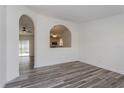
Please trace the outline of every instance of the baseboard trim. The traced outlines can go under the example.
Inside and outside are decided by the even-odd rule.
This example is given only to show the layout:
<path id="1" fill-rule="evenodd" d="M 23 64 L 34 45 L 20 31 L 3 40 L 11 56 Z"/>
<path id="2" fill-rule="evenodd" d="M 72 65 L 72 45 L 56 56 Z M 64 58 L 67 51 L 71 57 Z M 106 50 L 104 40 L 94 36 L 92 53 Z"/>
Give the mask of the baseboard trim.
<path id="1" fill-rule="evenodd" d="M 124 73 L 123 72 L 119 72 L 118 70 L 113 69 L 109 69 L 109 68 L 98 65 L 93 64 L 85 61 L 79 61 L 86 64 L 91 65 L 104 69 L 117 73 L 124 75 Z"/>

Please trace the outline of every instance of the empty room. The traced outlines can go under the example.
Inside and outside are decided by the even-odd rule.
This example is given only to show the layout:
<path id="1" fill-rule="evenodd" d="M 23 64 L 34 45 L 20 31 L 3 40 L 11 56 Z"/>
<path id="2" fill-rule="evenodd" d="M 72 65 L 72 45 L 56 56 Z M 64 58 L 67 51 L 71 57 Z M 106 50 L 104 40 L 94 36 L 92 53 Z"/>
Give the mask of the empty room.
<path id="1" fill-rule="evenodd" d="M 3 88 L 124 88 L 124 5 L 0 5 L 0 51 L 0 63 L 3 65 L 0 65 L 0 87 Z"/>

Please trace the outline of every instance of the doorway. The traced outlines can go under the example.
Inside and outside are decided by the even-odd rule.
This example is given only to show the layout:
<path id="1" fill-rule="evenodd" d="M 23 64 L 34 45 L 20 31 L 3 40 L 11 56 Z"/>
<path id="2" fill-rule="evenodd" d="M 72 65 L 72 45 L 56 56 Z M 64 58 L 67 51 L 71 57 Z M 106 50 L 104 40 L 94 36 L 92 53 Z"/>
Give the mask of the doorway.
<path id="1" fill-rule="evenodd" d="M 20 75 L 24 74 L 25 72 L 29 71 L 34 68 L 34 25 L 32 20 L 29 16 L 25 15 L 23 15 L 20 17 L 19 24 L 19 71 Z"/>

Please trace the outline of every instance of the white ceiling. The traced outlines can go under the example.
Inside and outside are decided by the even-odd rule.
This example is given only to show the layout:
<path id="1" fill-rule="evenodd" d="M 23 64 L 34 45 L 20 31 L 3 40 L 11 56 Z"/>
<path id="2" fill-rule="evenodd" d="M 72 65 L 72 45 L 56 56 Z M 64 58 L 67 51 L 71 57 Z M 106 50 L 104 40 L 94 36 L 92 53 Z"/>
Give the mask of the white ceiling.
<path id="1" fill-rule="evenodd" d="M 25 6 L 27 7 L 34 11 L 35 11 L 44 15 L 46 15 L 61 19 L 70 21 L 77 22 L 77 23 L 90 21 L 98 19 L 112 16 L 120 14 L 123 14 L 124 12 L 124 5 L 33 5 L 29 6 Z"/>

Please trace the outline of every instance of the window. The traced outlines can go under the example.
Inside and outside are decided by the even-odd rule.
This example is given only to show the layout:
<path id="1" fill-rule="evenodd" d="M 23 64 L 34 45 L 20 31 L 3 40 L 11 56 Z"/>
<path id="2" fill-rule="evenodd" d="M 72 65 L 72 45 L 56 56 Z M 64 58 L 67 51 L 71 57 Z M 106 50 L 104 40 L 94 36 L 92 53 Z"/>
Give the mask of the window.
<path id="1" fill-rule="evenodd" d="M 29 56 L 29 40 L 20 40 L 19 45 L 19 56 Z"/>

